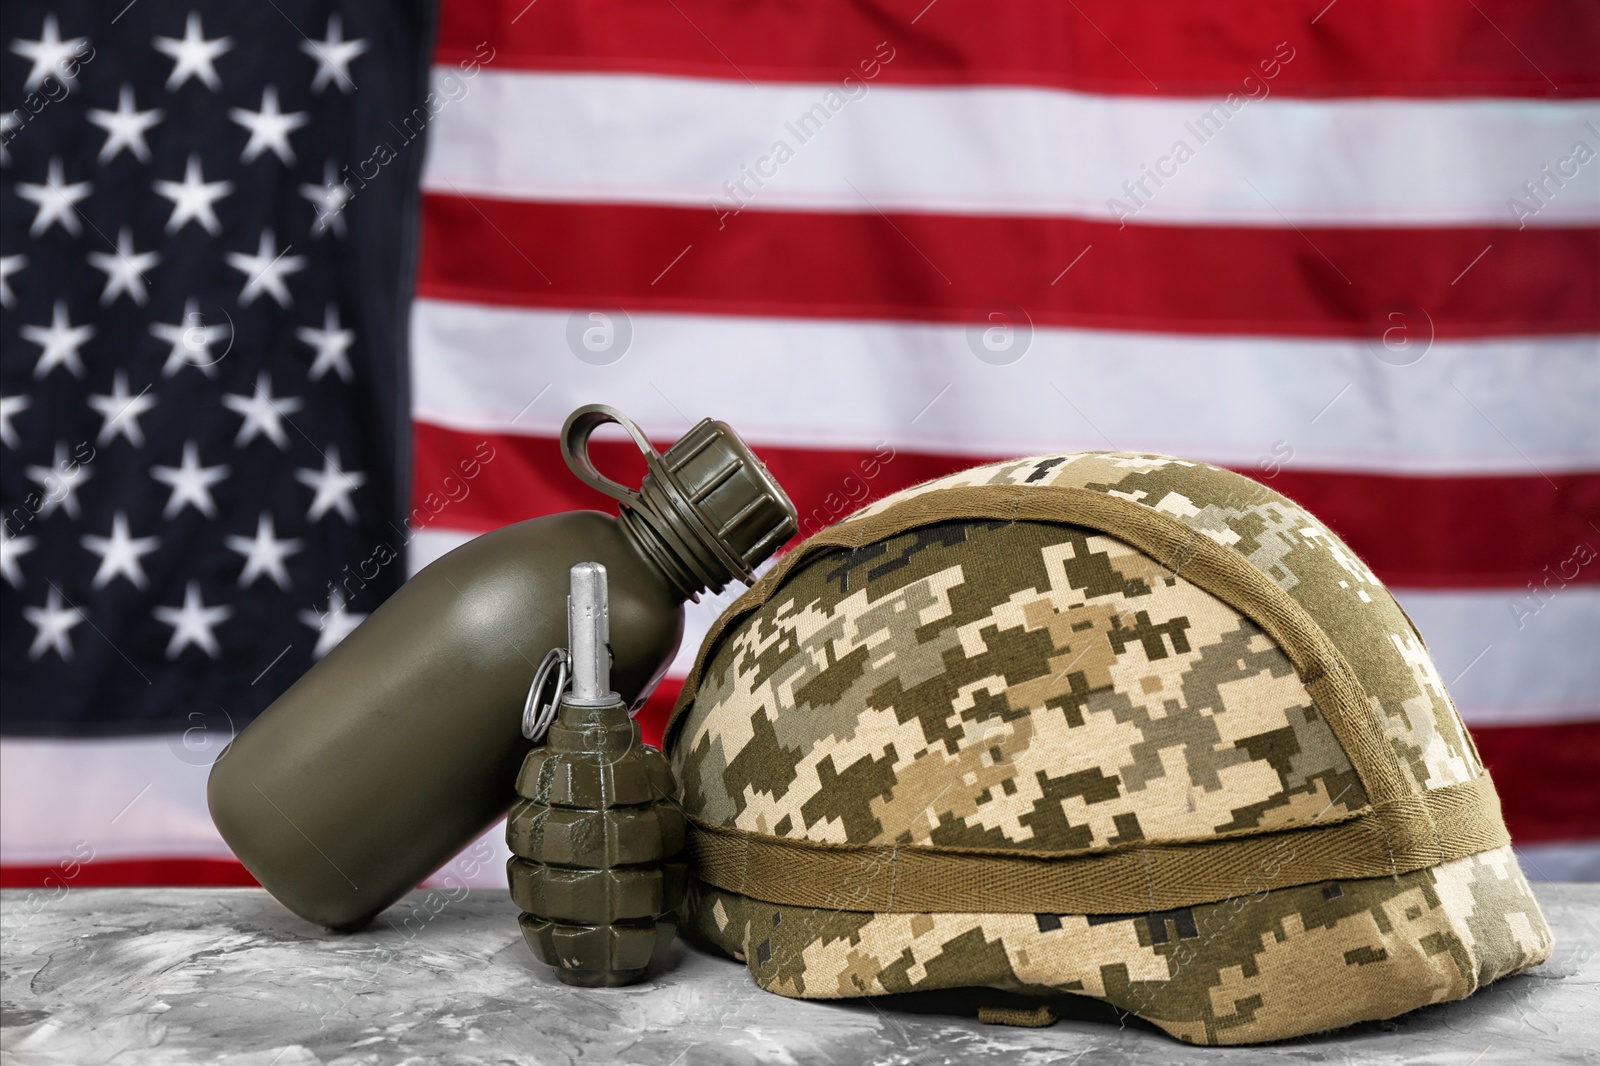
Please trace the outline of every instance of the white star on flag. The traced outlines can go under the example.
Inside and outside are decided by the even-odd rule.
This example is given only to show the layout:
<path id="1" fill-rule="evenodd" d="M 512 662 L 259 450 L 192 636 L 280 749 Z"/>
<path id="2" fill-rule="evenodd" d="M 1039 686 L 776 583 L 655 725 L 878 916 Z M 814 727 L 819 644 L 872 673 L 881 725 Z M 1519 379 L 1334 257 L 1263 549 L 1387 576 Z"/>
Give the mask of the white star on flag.
<path id="1" fill-rule="evenodd" d="M 62 160 L 54 156 L 49 163 L 45 183 L 17 182 L 14 188 L 18 196 L 35 204 L 36 214 L 29 231 L 30 236 L 37 237 L 58 223 L 73 236 L 81 235 L 81 226 L 75 205 L 92 193 L 92 184 L 87 181 L 68 184 L 65 179 Z"/>
<path id="2" fill-rule="evenodd" d="M 197 646 L 212 658 L 218 658 L 221 650 L 212 629 L 233 615 L 233 608 L 225 606 L 208 607 L 204 604 L 197 581 L 189 581 L 186 587 L 184 601 L 181 607 L 158 606 L 152 612 L 155 619 L 174 629 L 165 653 L 168 659 L 174 659 L 189 645 Z"/>
<path id="3" fill-rule="evenodd" d="M 77 64 L 72 61 L 86 51 L 87 38 L 79 37 L 64 39 L 60 38 L 57 18 L 52 12 L 44 16 L 39 40 L 15 39 L 9 48 L 12 52 L 29 60 L 32 65 L 23 85 L 24 93 L 38 90 L 51 75 L 61 82 L 69 92 L 77 88 L 74 70 Z"/>
<path id="4" fill-rule="evenodd" d="M 224 406 L 242 416 L 243 420 L 234 442 L 236 447 L 242 447 L 263 434 L 281 449 L 287 449 L 289 442 L 282 425 L 283 418 L 299 410 L 304 402 L 296 397 L 274 397 L 271 390 L 270 377 L 266 370 L 258 374 L 253 395 L 227 394 L 222 398 Z"/>
<path id="5" fill-rule="evenodd" d="M 8 148 L 12 132 L 20 128 L 24 123 L 15 111 L 0 112 L 0 165 L 10 167 L 11 159 Z"/>
<path id="6" fill-rule="evenodd" d="M 38 513 L 41 518 L 49 517 L 58 507 L 75 519 L 81 517 L 76 491 L 93 476 L 87 464 L 69 460 L 65 443 L 58 441 L 55 447 L 53 467 L 30 465 L 25 468 L 25 474 L 45 491 Z"/>
<path id="7" fill-rule="evenodd" d="M 249 130 L 250 137 L 240 156 L 242 162 L 251 163 L 269 148 L 285 165 L 294 164 L 296 157 L 288 141 L 288 134 L 310 122 L 310 116 L 305 112 L 284 113 L 280 111 L 276 86 L 268 85 L 263 90 L 261 110 L 254 112 L 238 107 L 230 108 L 228 114 L 231 120 Z"/>
<path id="8" fill-rule="evenodd" d="M 137 419 L 157 405 L 157 398 L 149 395 L 149 386 L 136 395 L 130 393 L 126 373 L 119 369 L 114 376 L 112 392 L 108 395 L 95 394 L 88 397 L 88 403 L 104 420 L 96 440 L 97 444 L 104 446 L 119 435 L 125 436 L 133 446 L 142 448 L 146 440 Z"/>
<path id="9" fill-rule="evenodd" d="M 6 111 L 0 114 L 0 165 L 9 167 L 11 163 L 9 145 L 13 131 L 19 129 L 24 123 L 15 111 Z"/>
<path id="10" fill-rule="evenodd" d="M 146 132 L 161 121 L 164 112 L 158 108 L 143 112 L 137 109 L 133 87 L 127 83 L 120 88 L 118 110 L 90 109 L 87 113 L 88 120 L 106 131 L 107 137 L 97 159 L 102 164 L 109 162 L 125 149 L 143 164 L 150 161 L 151 153 L 145 137 Z"/>
<path id="11" fill-rule="evenodd" d="M 182 86 L 192 77 L 196 77 L 212 92 L 220 90 L 221 80 L 214 66 L 215 60 L 232 49 L 232 38 L 227 36 L 209 40 L 204 38 L 201 16 L 192 10 L 186 18 L 185 34 L 183 38 L 157 37 L 151 42 L 155 49 L 174 59 L 174 66 L 165 86 L 169 93 Z"/>
<path id="12" fill-rule="evenodd" d="M 209 488 L 229 476 L 230 468 L 226 465 L 211 467 L 201 467 L 196 441 L 185 442 L 180 467 L 153 465 L 150 472 L 153 478 L 169 486 L 172 490 L 162 516 L 169 519 L 176 515 L 187 505 L 192 506 L 208 518 L 215 518 L 217 509 Z"/>
<path id="13" fill-rule="evenodd" d="M 190 221 L 198 222 L 211 236 L 219 235 L 222 226 L 215 213 L 215 203 L 233 192 L 234 184 L 230 179 L 210 183 L 204 181 L 200 156 L 191 153 L 187 162 L 183 182 L 157 180 L 152 184 L 156 193 L 172 202 L 173 207 L 165 229 L 169 234 L 179 230 Z"/>
<path id="14" fill-rule="evenodd" d="M 27 621 L 36 627 L 36 633 L 29 650 L 29 660 L 36 660 L 42 657 L 47 650 L 53 650 L 64 660 L 70 660 L 74 653 L 69 631 L 86 619 L 77 609 L 64 607 L 61 593 L 52 585 L 44 607 L 25 606 L 22 613 Z"/>
<path id="15" fill-rule="evenodd" d="M 232 252 L 225 254 L 228 265 L 246 275 L 247 280 L 241 291 L 239 298 L 241 306 L 249 306 L 261 292 L 267 292 L 282 308 L 288 308 L 293 303 L 284 280 L 288 275 L 303 269 L 308 261 L 302 256 L 288 256 L 292 244 L 280 252 L 274 253 L 275 238 L 273 229 L 266 229 L 261 233 L 256 254 Z"/>
<path id="16" fill-rule="evenodd" d="M 342 92 L 349 93 L 356 87 L 349 73 L 350 63 L 368 50 L 369 46 L 364 38 L 343 40 L 341 15 L 334 13 L 329 18 L 326 39 L 318 41 L 307 38 L 299 43 L 300 50 L 315 60 L 318 66 L 311 85 L 312 92 L 320 94 L 329 83 L 336 83 Z"/>
<path id="17" fill-rule="evenodd" d="M 119 231 L 115 254 L 99 252 L 88 252 L 89 264 L 107 275 L 100 302 L 103 307 L 109 305 L 125 292 L 137 305 L 143 306 L 148 300 L 147 283 L 144 273 L 160 262 L 160 254 L 155 251 L 140 253 L 135 250 L 130 227 L 124 226 Z"/>
<path id="18" fill-rule="evenodd" d="M 354 377 L 348 359 L 348 351 L 355 338 L 354 330 L 341 329 L 336 305 L 330 302 L 326 308 L 323 328 L 299 327 L 296 331 L 296 337 L 315 349 L 316 355 L 307 375 L 311 381 L 318 381 L 332 368 L 342 380 L 349 383 Z"/>
<path id="19" fill-rule="evenodd" d="M 20 254 L 0 256 L 0 305 L 9 308 L 15 304 L 15 296 L 9 282 L 10 277 L 27 265 L 27 256 Z"/>
<path id="20" fill-rule="evenodd" d="M 302 550 L 304 542 L 299 538 L 277 539 L 272 514 L 263 511 L 259 516 L 257 529 L 254 538 L 231 535 L 226 538 L 226 544 L 229 549 L 246 557 L 238 582 L 241 587 L 249 587 L 263 575 L 269 576 L 281 589 L 288 590 L 291 584 L 285 563 L 288 557 Z"/>
<path id="21" fill-rule="evenodd" d="M 141 563 L 142 556 L 156 550 L 159 545 L 159 537 L 133 538 L 130 534 L 126 512 L 119 511 L 114 514 L 112 529 L 109 537 L 86 535 L 81 538 L 81 545 L 100 557 L 101 561 L 91 584 L 94 589 L 103 588 L 118 576 L 124 576 L 138 589 L 146 588 L 148 580 Z"/>
<path id="22" fill-rule="evenodd" d="M 342 594 L 336 589 L 330 589 L 327 611 L 305 610 L 299 611 L 299 620 L 304 624 L 318 631 L 318 637 L 313 652 L 313 658 L 319 660 L 335 647 L 368 616 L 364 613 L 351 612 L 347 609 Z"/>
<path id="23" fill-rule="evenodd" d="M 18 448 L 20 442 L 12 422 L 13 417 L 31 407 L 33 403 L 28 396 L 19 394 L 0 397 L 0 442 L 14 449 Z"/>
<path id="24" fill-rule="evenodd" d="M 330 228 L 341 238 L 345 236 L 346 228 L 343 211 L 354 196 L 346 185 L 337 181 L 337 171 L 332 159 L 325 161 L 323 185 L 304 183 L 299 186 L 299 193 L 313 204 L 317 216 L 312 225 L 312 235 L 319 237 Z"/>
<path id="25" fill-rule="evenodd" d="M 331 509 L 336 510 L 350 524 L 356 523 L 356 512 L 349 495 L 367 481 L 366 474 L 354 471 L 345 471 L 341 468 L 337 446 L 330 446 L 324 454 L 324 468 L 320 471 L 300 467 L 295 471 L 296 479 L 314 490 L 314 498 L 308 510 L 308 520 L 317 521 Z"/>
<path id="26" fill-rule="evenodd" d="M 82 345 L 95 335 L 95 328 L 90 325 L 73 326 L 70 321 L 65 300 L 57 300 L 54 305 L 51 325 L 47 327 L 24 325 L 19 329 L 20 336 L 42 348 L 34 370 L 34 377 L 42 378 L 57 366 L 64 366 L 76 377 L 82 377 L 86 371 L 79 352 Z"/>
<path id="27" fill-rule="evenodd" d="M 22 588 L 24 581 L 18 560 L 36 547 L 36 538 L 29 536 L 12 537 L 6 529 L 6 523 L 0 523 L 0 576 L 14 588 Z"/>
<path id="28" fill-rule="evenodd" d="M 198 309 L 198 301 L 192 298 L 186 301 L 182 322 L 178 324 L 154 323 L 149 326 L 151 336 L 170 344 L 171 348 L 162 370 L 163 376 L 172 377 L 185 365 L 195 366 L 208 377 L 215 376 L 215 364 L 228 353 L 213 357 L 211 350 L 212 344 L 231 336 L 231 327 L 226 325 L 206 326 Z"/>

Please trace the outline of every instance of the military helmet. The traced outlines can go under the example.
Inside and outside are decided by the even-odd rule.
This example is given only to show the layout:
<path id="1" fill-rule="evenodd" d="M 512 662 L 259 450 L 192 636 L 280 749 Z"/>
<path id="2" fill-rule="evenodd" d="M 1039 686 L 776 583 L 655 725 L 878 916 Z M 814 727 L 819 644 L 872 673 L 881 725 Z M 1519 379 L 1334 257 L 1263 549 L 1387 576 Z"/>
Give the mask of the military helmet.
<path id="1" fill-rule="evenodd" d="M 1458 998 L 1548 957 L 1551 935 L 1511 849 L 1494 788 L 1418 632 L 1385 586 L 1337 536 L 1282 494 L 1222 468 L 1160 455 L 1077 452 L 981 466 L 886 497 L 805 541 L 728 609 L 706 638 L 667 729 L 689 827 L 688 930 L 746 963 L 760 987 L 789 997 L 830 998 L 979 986 L 1044 997 L 1074 993 L 1100 998 L 1191 1043 L 1230 1044 L 1283 1039 Z"/>

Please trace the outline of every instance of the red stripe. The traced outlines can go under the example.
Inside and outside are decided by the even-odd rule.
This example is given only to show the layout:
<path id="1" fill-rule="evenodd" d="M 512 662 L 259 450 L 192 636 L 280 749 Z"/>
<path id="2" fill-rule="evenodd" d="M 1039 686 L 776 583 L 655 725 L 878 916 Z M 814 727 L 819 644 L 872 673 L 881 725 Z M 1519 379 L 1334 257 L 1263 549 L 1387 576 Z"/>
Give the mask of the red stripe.
<path id="1" fill-rule="evenodd" d="M 578 2 L 481 1 L 443 4 L 437 56 L 441 64 L 480 61 L 493 68 L 569 71 L 615 71 L 758 81 L 827 82 L 874 72 L 879 83 L 1020 85 L 1139 95 L 1218 95 L 1240 90 L 1245 76 L 1276 69 L 1270 90 L 1293 96 L 1585 96 L 1600 93 L 1600 7 L 1570 0 L 1426 0 L 1398 4 L 1388 0 L 1303 0 L 1219 0 L 1196 6 L 1122 0 L 1010 0 L 1002 5 L 920 0 L 814 0 L 805 4 L 751 3 L 740 0 L 589 0 Z M 1276 55 L 1291 56 L 1287 64 L 1263 68 Z"/>
<path id="2" fill-rule="evenodd" d="M 498 305 L 567 308 L 607 302 L 633 311 L 959 322 L 975 320 L 989 304 L 1021 305 L 1037 325 L 1191 333 L 1380 337 L 1398 309 L 1420 324 L 1419 306 L 1439 338 L 1600 331 L 1600 231 L 1593 228 L 1406 228 L 1372 229 L 1128 225 L 1064 218 L 852 214 L 751 210 L 724 219 L 708 208 L 505 201 L 428 195 L 418 293 L 436 298 Z M 663 276 L 659 265 L 678 260 Z"/>
<path id="3" fill-rule="evenodd" d="M 1266 483 L 1301 503 L 1342 536 L 1388 584 L 1406 588 L 1517 588 L 1539 579 L 1543 568 L 1567 558 L 1578 542 L 1597 542 L 1583 517 L 1600 513 L 1600 474 L 1560 474 L 1543 477 L 1401 477 L 1353 473 L 1285 470 Z M 567 471 L 554 438 L 461 432 L 421 422 L 415 424 L 415 508 L 411 525 L 483 531 L 521 519 L 571 509 L 615 510 L 615 503 L 582 485 Z M 856 509 L 862 501 L 987 461 L 981 458 L 899 452 L 886 462 L 868 452 L 762 446 L 758 452 L 798 506 L 804 534 L 817 531 Z M 626 484 L 638 484 L 644 466 L 631 444 L 595 440 L 590 450 L 605 469 Z M 456 465 L 475 456 L 485 441 L 495 452 L 473 480 L 462 482 Z M 454 502 L 434 487 L 448 483 L 465 487 L 466 496 Z M 1574 581 L 1600 584 L 1600 568 L 1587 567 Z"/>
<path id="4" fill-rule="evenodd" d="M 663 679 L 636 717 L 640 725 L 642 738 L 646 744 L 659 748 L 666 722 L 683 686 L 683 679 L 670 677 Z"/>
<path id="5" fill-rule="evenodd" d="M 135 860 L 93 860 L 83 863 L 60 863 L 46 866 L 18 865 L 0 865 L 0 888 L 37 888 L 56 895 L 81 887 L 128 886 L 258 886 L 257 882 L 241 863 L 231 860 L 154 858 Z M 25 896 L 18 906 L 26 908 Z"/>
<path id="6" fill-rule="evenodd" d="M 1474 728 L 1472 732 L 1480 752 L 1495 781 L 1514 842 L 1521 844 L 1560 840 L 1578 840 L 1600 837 L 1600 720 L 1564 724 L 1515 727 Z"/>
<path id="7" fill-rule="evenodd" d="M 1584 517 L 1600 514 L 1600 474 L 1557 474 L 1548 479 L 1537 476 L 1408 477 L 1285 470 L 1269 480 L 1257 470 L 1242 470 L 1299 503 L 1334 530 L 1393 588 L 1522 588 L 1528 581 L 1542 582 L 1544 567 L 1559 567 L 1580 541 L 1600 546 L 1600 542 Z M 1568 583 L 1600 583 L 1600 568 L 1582 568 Z"/>
<path id="8" fill-rule="evenodd" d="M 1500 794 L 1506 822 L 1516 844 L 1600 838 L 1600 721 L 1567 724 L 1473 729 L 1473 735 Z M 645 742 L 658 746 L 667 717 L 682 688 L 682 680 L 668 679 L 657 689 L 638 716 Z"/>

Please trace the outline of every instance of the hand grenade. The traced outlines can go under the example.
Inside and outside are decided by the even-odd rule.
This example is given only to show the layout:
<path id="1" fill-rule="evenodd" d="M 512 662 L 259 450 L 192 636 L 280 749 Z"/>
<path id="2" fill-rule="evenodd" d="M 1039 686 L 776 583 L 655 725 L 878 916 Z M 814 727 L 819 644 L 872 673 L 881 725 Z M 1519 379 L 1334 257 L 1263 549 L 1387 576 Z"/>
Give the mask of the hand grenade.
<path id="1" fill-rule="evenodd" d="M 685 829 L 669 765 L 660 752 L 645 746 L 623 700 L 611 689 L 607 573 L 603 565 L 587 561 L 571 567 L 568 606 L 569 649 L 555 649 L 545 658 L 530 690 L 524 712 L 524 735 L 537 742 L 548 730 L 547 743 L 528 753 L 515 785 L 518 797 L 507 822 L 508 878 L 525 940 L 542 961 L 553 966 L 562 982 L 583 986 L 617 986 L 641 981 L 648 967 L 664 955 L 676 932 L 676 909 L 685 890 L 685 864 L 674 860 L 683 848 Z M 543 702 L 553 674 L 554 697 Z"/>

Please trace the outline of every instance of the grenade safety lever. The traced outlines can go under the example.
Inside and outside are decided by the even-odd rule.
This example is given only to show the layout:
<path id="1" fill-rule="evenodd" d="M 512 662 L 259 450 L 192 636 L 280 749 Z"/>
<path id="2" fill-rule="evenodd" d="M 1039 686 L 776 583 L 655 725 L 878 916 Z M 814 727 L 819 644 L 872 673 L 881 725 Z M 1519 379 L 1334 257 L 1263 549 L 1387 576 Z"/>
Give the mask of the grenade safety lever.
<path id="1" fill-rule="evenodd" d="M 596 562 L 571 567 L 568 606 L 568 649 L 554 649 L 538 669 L 524 707 L 523 730 L 528 739 L 548 741 L 527 754 L 516 783 L 517 800 L 507 821 L 508 877 L 524 938 L 536 955 L 566 983 L 593 987 L 631 984 L 643 978 L 649 966 L 663 957 L 676 931 L 675 908 L 683 901 L 686 865 L 680 860 L 685 828 L 670 767 L 662 753 L 645 746 L 623 700 L 611 689 L 607 570 Z"/>

